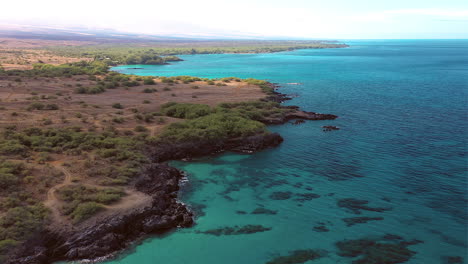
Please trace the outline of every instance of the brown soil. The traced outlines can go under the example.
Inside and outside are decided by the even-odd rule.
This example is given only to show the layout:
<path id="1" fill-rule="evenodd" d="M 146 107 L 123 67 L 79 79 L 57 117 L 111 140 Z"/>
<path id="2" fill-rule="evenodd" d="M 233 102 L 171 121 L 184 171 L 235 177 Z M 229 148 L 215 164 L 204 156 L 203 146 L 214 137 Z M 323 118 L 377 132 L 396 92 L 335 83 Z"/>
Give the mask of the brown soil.
<path id="1" fill-rule="evenodd" d="M 89 61 L 92 59 L 88 58 L 76 58 L 59 56 L 45 50 L 33 49 L 19 49 L 8 41 L 3 40 L 5 39 L 0 38 L 0 65 L 6 70 L 11 70 L 16 69 L 23 70 L 32 69 L 33 64 L 39 63 L 43 63 L 56 65 L 60 64 L 76 62 L 84 60 Z M 23 41 L 21 40 L 15 40 L 18 41 Z"/>
<path id="2" fill-rule="evenodd" d="M 162 104 L 169 102 L 185 102 L 205 104 L 213 106 L 223 102 L 237 102 L 255 100 L 266 97 L 259 87 L 241 82 L 231 82 L 224 86 L 207 85 L 206 82 L 197 82 L 189 84 L 181 84 L 168 85 L 157 81 L 157 85 L 144 85 L 128 88 L 120 87 L 116 89 L 109 89 L 103 93 L 91 95 L 74 93 L 74 89 L 79 85 L 86 87 L 95 85 L 96 82 L 88 80 L 88 76 L 75 76 L 71 78 L 47 78 L 43 77 L 33 78 L 22 77 L 20 82 L 14 75 L 0 79 L 0 107 L 2 107 L 0 118 L 0 127 L 15 125 L 20 129 L 35 126 L 58 127 L 66 127 L 74 125 L 78 125 L 84 128 L 92 128 L 97 129 L 107 127 L 112 125 L 118 129 L 133 130 L 135 126 L 140 125 L 146 126 L 154 136 L 165 124 L 177 121 L 177 119 L 164 117 L 164 124 L 160 124 L 155 116 L 155 122 L 149 123 L 135 119 L 134 109 L 141 113 L 159 112 Z M 28 106 L 35 102 L 58 105 L 59 110 L 39 110 L 27 111 Z M 144 88 L 154 88 L 159 92 L 149 93 L 143 93 Z M 111 106 L 115 103 L 123 104 L 124 109 L 116 109 Z M 123 118 L 123 123 L 114 122 L 116 118 Z M 164 91 L 164 88 L 169 88 L 169 91 Z M 196 85 L 199 89 L 192 89 Z M 145 99 L 150 103 L 144 103 Z"/>

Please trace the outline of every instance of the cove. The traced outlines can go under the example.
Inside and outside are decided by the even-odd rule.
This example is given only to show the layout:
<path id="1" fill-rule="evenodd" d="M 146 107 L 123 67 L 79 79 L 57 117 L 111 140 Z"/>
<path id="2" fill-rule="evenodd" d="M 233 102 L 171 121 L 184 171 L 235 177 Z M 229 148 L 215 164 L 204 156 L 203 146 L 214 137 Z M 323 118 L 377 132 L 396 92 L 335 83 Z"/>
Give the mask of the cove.
<path id="1" fill-rule="evenodd" d="M 407 247 L 417 253 L 405 263 L 447 263 L 449 257 L 466 256 L 467 184 L 466 154 L 468 61 L 468 40 L 396 40 L 392 41 L 344 41 L 352 47 L 343 49 L 303 50 L 266 54 L 226 54 L 181 56 L 185 61 L 156 66 L 138 65 L 113 67 L 113 70 L 129 74 L 167 76 L 188 75 L 212 78 L 232 76 L 244 78 L 252 77 L 280 84 L 280 92 L 293 95 L 294 99 L 284 104 L 299 105 L 303 110 L 337 114 L 340 118 L 334 121 L 311 121 L 298 125 L 270 126 L 270 130 L 281 134 L 285 140 L 279 147 L 250 155 L 226 154 L 216 157 L 187 162 L 172 162 L 173 165 L 187 172 L 189 181 L 184 184 L 180 199 L 197 213 L 196 226 L 188 229 L 180 229 L 163 236 L 150 238 L 108 263 L 156 263 L 233 264 L 242 263 L 263 264 L 278 256 L 299 249 L 321 249 L 328 254 L 309 263 L 351 263 L 353 258 L 339 255 L 335 243 L 342 240 L 384 236 L 390 234 L 424 242 Z M 214 235 L 205 231 L 221 228 L 257 225 L 272 229 L 246 234 Z M 340 126 L 341 130 L 328 132 L 321 131 L 324 125 Z M 364 221 L 355 217 L 379 218 L 379 220 Z M 350 225 L 344 219 L 354 218 L 354 224 Z"/>

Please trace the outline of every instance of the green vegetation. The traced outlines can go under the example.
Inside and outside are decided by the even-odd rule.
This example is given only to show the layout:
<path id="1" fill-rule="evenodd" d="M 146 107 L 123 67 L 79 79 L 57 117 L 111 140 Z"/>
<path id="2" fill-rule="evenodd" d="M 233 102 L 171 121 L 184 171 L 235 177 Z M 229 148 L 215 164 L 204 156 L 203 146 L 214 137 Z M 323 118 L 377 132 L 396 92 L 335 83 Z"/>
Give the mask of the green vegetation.
<path id="1" fill-rule="evenodd" d="M 269 118 L 279 118 L 290 112 L 295 111 L 292 109 L 282 107 L 278 102 L 260 101 L 253 101 L 237 103 L 220 103 L 216 109 L 216 112 L 229 113 L 235 113 L 240 115 L 246 118 L 254 120 L 263 122 Z"/>
<path id="2" fill-rule="evenodd" d="M 265 125 L 259 122 L 247 119 L 241 116 L 235 114 L 220 113 L 216 113 L 179 123 L 173 123 L 164 128 L 158 139 L 167 142 L 181 142 L 195 140 L 225 140 L 231 138 L 254 135 L 260 133 L 267 133 Z"/>
<path id="3" fill-rule="evenodd" d="M 4 254 L 7 254 L 9 249 L 16 245 L 21 241 L 26 239 L 33 235 L 43 227 L 47 219 L 48 211 L 41 205 L 37 204 L 35 205 L 19 206 L 9 209 L 0 219 L 0 260 L 4 259 Z"/>
<path id="4" fill-rule="evenodd" d="M 96 61 L 92 62 L 80 61 L 82 62 L 70 63 L 61 65 L 39 64 L 34 64 L 32 70 L 12 70 L 0 72 L 0 74 L 5 74 L 9 76 L 15 76 L 38 77 L 71 77 L 74 75 L 91 75 L 104 74 L 108 72 L 108 66 L 101 62 Z M 18 78 L 16 79 L 22 80 Z"/>
<path id="5" fill-rule="evenodd" d="M 164 141 L 173 141 L 178 142 L 196 140 L 224 140 L 230 138 L 253 135 L 267 132 L 266 128 L 262 122 L 266 121 L 270 118 L 282 118 L 285 114 L 296 110 L 288 108 L 283 108 L 279 103 L 263 101 L 250 101 L 252 102 L 232 103 L 223 103 L 214 108 L 207 105 L 186 103 L 176 103 L 172 102 L 162 105 L 161 112 L 165 115 L 177 118 L 190 119 L 186 121 L 172 124 L 164 128 L 159 138 Z"/>
<path id="6" fill-rule="evenodd" d="M 274 93 L 274 89 L 272 85 L 268 82 L 267 81 L 250 78 L 246 79 L 244 81 L 252 85 L 256 85 L 260 87 L 264 93 L 268 94 L 272 94 Z"/>
<path id="7" fill-rule="evenodd" d="M 143 83 L 146 85 L 155 85 L 156 83 L 153 78 L 149 77 L 145 78 L 144 77 Z"/>
<path id="8" fill-rule="evenodd" d="M 16 163 L 0 160 L 0 211 L 4 213 L 0 217 L 0 262 L 13 246 L 33 235 L 44 226 L 47 220 L 48 212 L 37 200 L 33 199 L 30 193 L 24 191 L 23 186 L 31 180 L 30 171 L 23 163 Z"/>
<path id="9" fill-rule="evenodd" d="M 13 129 L 6 129 L 2 135 L 3 139 L 0 144 L 0 153 L 7 155 L 15 155 L 20 154 L 24 156 L 28 156 L 30 151 L 57 153 L 79 153 L 83 151 L 118 149 L 124 152 L 134 148 L 132 145 L 136 144 L 133 139 L 119 136 L 114 132 L 107 132 L 100 134 L 94 133 L 82 132 L 80 128 L 74 127 L 70 128 L 58 129 L 53 128 L 49 129 L 29 128 L 20 132 Z"/>
<path id="10" fill-rule="evenodd" d="M 109 188 L 98 189 L 94 187 L 89 187 L 81 185 L 65 186 L 57 191 L 60 199 L 66 202 L 62 209 L 63 213 L 71 216 L 74 222 L 78 222 L 87 219 L 95 213 L 104 208 L 102 205 L 107 205 L 117 201 L 125 194 L 121 189 Z"/>
<path id="11" fill-rule="evenodd" d="M 157 89 L 147 88 L 146 87 L 143 91 L 143 93 L 153 93 L 159 91 Z"/>
<path id="12" fill-rule="evenodd" d="M 96 157 L 92 160 L 87 161 L 85 173 L 100 184 L 109 185 L 118 185 L 127 184 L 129 180 L 136 176 L 141 165 L 146 159 L 141 152 L 144 138 L 121 136 L 115 131 L 111 130 L 102 133 L 84 132 L 78 128 L 50 129 L 30 128 L 19 132 L 13 127 L 4 129 L 0 136 L 0 154 L 12 159 L 37 157 L 39 164 L 49 161 L 52 154 L 77 155 L 94 152 Z M 33 235 L 43 228 L 48 218 L 48 211 L 34 195 L 42 195 L 52 186 L 61 181 L 63 176 L 60 172 L 45 164 L 41 170 L 29 168 L 23 163 L 16 163 L 0 160 L 0 259 L 10 248 Z M 59 197 L 67 203 L 62 210 L 76 222 L 83 221 L 102 209 L 104 205 L 117 201 L 125 194 L 119 189 L 106 187 L 98 188 L 77 185 L 59 189 Z"/>
<path id="13" fill-rule="evenodd" d="M 37 110 L 57 110 L 60 108 L 55 104 L 47 104 L 45 105 L 41 103 L 37 102 L 30 104 L 27 108 L 28 111 Z"/>
<path id="14" fill-rule="evenodd" d="M 104 208 L 101 204 L 94 202 L 85 202 L 77 205 L 75 209 L 72 211 L 70 215 L 75 223 L 76 223 L 80 222 L 89 218 Z"/>
<path id="15" fill-rule="evenodd" d="M 161 112 L 165 115 L 172 117 L 187 119 L 192 119 L 207 115 L 212 112 L 211 108 L 207 105 L 198 104 L 184 103 L 179 103 L 169 102 L 161 106 Z"/>
<path id="16" fill-rule="evenodd" d="M 118 109 L 122 109 L 125 107 L 121 104 L 119 103 L 116 103 L 112 104 L 112 107 Z"/>
<path id="17" fill-rule="evenodd" d="M 58 55 L 64 56 L 93 58 L 94 60 L 102 62 L 108 65 L 131 64 L 163 64 L 172 61 L 178 61 L 181 59 L 172 55 L 193 54 L 210 54 L 233 53 L 266 53 L 295 50 L 296 49 L 311 49 L 347 47 L 346 45 L 332 42 L 314 41 L 224 41 L 208 42 L 196 42 L 180 43 L 176 46 L 172 43 L 149 43 L 144 47 L 138 44 L 116 45 L 98 45 L 75 47 L 70 47 L 64 46 L 47 48 L 52 52 Z"/>
<path id="18" fill-rule="evenodd" d="M 252 101 L 236 103 L 220 103 L 217 107 L 213 108 L 207 105 L 199 104 L 170 102 L 162 105 L 161 108 L 161 113 L 171 117 L 187 119 L 193 119 L 215 113 L 235 114 L 247 119 L 264 122 L 269 118 L 280 118 L 287 114 L 296 110 L 293 109 L 282 107 L 279 103 L 259 100 L 260 101 Z"/>

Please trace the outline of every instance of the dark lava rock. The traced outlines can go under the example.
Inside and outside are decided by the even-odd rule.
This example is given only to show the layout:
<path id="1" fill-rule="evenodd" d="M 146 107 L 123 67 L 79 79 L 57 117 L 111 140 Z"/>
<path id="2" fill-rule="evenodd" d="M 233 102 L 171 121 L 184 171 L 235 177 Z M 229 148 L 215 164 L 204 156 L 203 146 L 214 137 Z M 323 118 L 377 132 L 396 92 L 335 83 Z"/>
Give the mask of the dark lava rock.
<path id="1" fill-rule="evenodd" d="M 232 235 L 251 234 L 260 232 L 264 232 L 273 229 L 269 227 L 265 227 L 261 225 L 246 225 L 241 227 L 237 226 L 229 227 L 225 227 L 203 231 L 198 231 L 195 233 L 199 233 L 213 235 L 217 236 L 224 235 Z"/>
<path id="2" fill-rule="evenodd" d="M 329 232 L 329 230 L 326 226 L 322 225 L 318 225 L 320 226 L 314 226 L 313 229 L 315 232 Z"/>
<path id="3" fill-rule="evenodd" d="M 346 240 L 337 242 L 336 245 L 339 250 L 338 254 L 341 256 L 353 258 L 360 257 L 360 258 L 352 261 L 353 264 L 386 264 L 403 263 L 409 260 L 416 252 L 412 251 L 407 248 L 408 244 L 404 241 L 394 242 L 386 242 L 380 239 L 375 240 L 369 239 L 358 239 L 356 240 Z"/>
<path id="4" fill-rule="evenodd" d="M 275 210 L 271 210 L 263 207 L 259 207 L 257 208 L 250 213 L 253 214 L 266 214 L 273 215 L 277 214 L 277 211 Z"/>
<path id="5" fill-rule="evenodd" d="M 170 143 L 158 143 L 150 149 L 149 157 L 155 162 L 162 162 L 170 160 L 178 160 L 213 155 L 225 151 L 230 151 L 244 153 L 250 153 L 279 145 L 284 139 L 277 133 L 269 133 L 267 134 L 260 134 L 247 137 L 230 139 L 228 140 L 211 140 L 186 142 L 174 144 Z"/>
<path id="6" fill-rule="evenodd" d="M 266 264 L 296 264 L 305 263 L 305 262 L 318 259 L 326 255 L 325 251 L 319 250 L 315 250 L 307 249 L 305 250 L 296 250 L 289 253 L 289 255 L 285 256 L 280 256 L 273 259 L 265 263 Z"/>
<path id="7" fill-rule="evenodd" d="M 371 211 L 376 212 L 381 212 L 389 210 L 391 210 L 391 208 L 371 207 L 366 205 L 370 202 L 366 200 L 360 200 L 352 198 L 344 198 L 346 199 L 341 199 L 337 201 L 337 205 L 340 207 L 349 209 L 351 211 L 356 214 L 361 214 L 361 210 Z"/>
<path id="8" fill-rule="evenodd" d="M 336 130 L 340 130 L 340 128 L 335 126 L 322 126 L 323 130 L 323 131 L 327 132 Z"/>
<path id="9" fill-rule="evenodd" d="M 345 218 L 341 219 L 348 225 L 346 226 L 352 226 L 356 224 L 365 223 L 366 223 L 369 221 L 375 221 L 382 220 L 385 218 L 381 217 L 354 217 L 350 218 Z"/>
<path id="10" fill-rule="evenodd" d="M 301 119 L 297 119 L 299 120 L 295 120 L 295 121 L 291 123 L 294 125 L 298 125 L 304 123 L 305 123 L 305 121 Z"/>
<path id="11" fill-rule="evenodd" d="M 281 192 L 273 192 L 269 197 L 270 199 L 275 200 L 286 200 L 292 197 L 292 193 L 288 191 L 287 192 L 283 192 L 279 191 Z"/>

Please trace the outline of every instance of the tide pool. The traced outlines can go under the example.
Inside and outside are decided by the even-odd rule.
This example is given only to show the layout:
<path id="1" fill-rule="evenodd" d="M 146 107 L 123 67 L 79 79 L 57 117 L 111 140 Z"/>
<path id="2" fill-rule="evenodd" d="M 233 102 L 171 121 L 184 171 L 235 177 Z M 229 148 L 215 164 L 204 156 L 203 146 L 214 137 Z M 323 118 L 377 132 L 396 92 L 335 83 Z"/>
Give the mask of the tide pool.
<path id="1" fill-rule="evenodd" d="M 336 241 L 396 234 L 408 240 L 417 239 L 424 242 L 407 247 L 416 253 L 407 263 L 419 264 L 445 263 L 448 256 L 467 257 L 467 166 L 466 149 L 468 94 L 468 40 L 397 40 L 391 41 L 344 41 L 352 47 L 343 49 L 305 50 L 267 54 L 226 54 L 181 56 L 185 61 L 156 66 L 138 65 L 113 67 L 117 71 L 129 74 L 165 76 L 188 75 L 212 78 L 234 76 L 244 78 L 251 77 L 281 84 L 280 92 L 296 96 L 285 104 L 300 106 L 303 110 L 335 114 L 340 117 L 333 121 L 309 121 L 300 125 L 288 124 L 268 127 L 272 131 L 280 133 L 286 140 L 278 147 L 250 155 L 229 154 L 188 162 L 172 162 L 173 165 L 187 172 L 189 181 L 182 188 L 180 199 L 198 213 L 194 228 L 176 230 L 167 235 L 147 239 L 118 258 L 106 263 L 225 264 L 263 264 L 276 257 L 297 249 L 320 249 L 327 252 L 325 257 L 306 263 L 350 263 L 355 259 L 337 255 Z M 272 230 L 248 234 L 218 236 L 201 232 L 225 226 L 261 225 Z M 385 210 L 353 210 L 340 206 L 347 197 L 369 202 L 366 206 Z M 343 219 L 355 217 L 375 217 L 384 218 L 348 226 Z M 340 126 L 340 131 L 322 132 L 322 125 Z"/>

